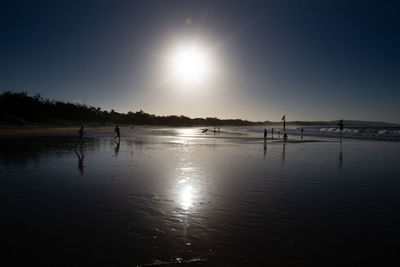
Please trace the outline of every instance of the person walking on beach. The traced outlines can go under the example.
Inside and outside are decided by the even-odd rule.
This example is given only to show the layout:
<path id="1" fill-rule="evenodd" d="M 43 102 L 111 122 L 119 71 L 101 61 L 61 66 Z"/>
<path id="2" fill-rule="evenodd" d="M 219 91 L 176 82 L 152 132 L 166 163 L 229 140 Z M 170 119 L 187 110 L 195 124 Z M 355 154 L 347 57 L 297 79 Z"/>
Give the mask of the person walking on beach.
<path id="1" fill-rule="evenodd" d="M 301 140 L 303 140 L 303 134 L 304 130 L 305 129 L 301 128 Z"/>
<path id="2" fill-rule="evenodd" d="M 120 130 L 117 124 L 114 130 L 114 133 L 117 135 L 113 138 L 115 139 L 116 138 L 118 138 L 118 143 L 120 140 Z"/>
<path id="3" fill-rule="evenodd" d="M 81 148 L 81 150 L 84 144 L 84 126 L 81 126 L 80 130 L 78 132 L 78 140 L 75 147 L 77 147 L 78 144 L 80 144 Z"/>
<path id="4" fill-rule="evenodd" d="M 267 138 L 267 131 L 268 130 L 264 129 L 264 142 L 266 142 Z"/>
<path id="5" fill-rule="evenodd" d="M 274 128 L 272 128 L 271 133 L 271 137 L 273 140 Z"/>

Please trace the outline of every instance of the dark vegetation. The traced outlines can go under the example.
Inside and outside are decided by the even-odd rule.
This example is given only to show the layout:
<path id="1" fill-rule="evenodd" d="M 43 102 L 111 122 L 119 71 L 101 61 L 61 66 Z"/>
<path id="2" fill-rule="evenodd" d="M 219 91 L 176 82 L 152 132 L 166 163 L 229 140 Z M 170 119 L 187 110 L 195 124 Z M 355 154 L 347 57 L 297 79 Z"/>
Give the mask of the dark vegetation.
<path id="1" fill-rule="evenodd" d="M 103 125 L 111 123 L 145 125 L 187 126 L 198 125 L 218 126 L 221 125 L 237 125 L 237 126 L 261 124 L 261 122 L 252 122 L 245 120 L 235 119 L 223 120 L 216 118 L 196 118 L 192 119 L 185 116 L 158 116 L 146 113 L 141 110 L 136 112 L 120 113 L 113 110 L 107 111 L 97 107 L 88 106 L 84 104 L 56 101 L 43 98 L 38 94 L 31 96 L 24 92 L 20 93 L 12 92 L 6 92 L 0 95 L 0 116 L 5 121 L 16 124 L 33 123 L 58 123 L 62 122 L 97 123 Z"/>
<path id="2" fill-rule="evenodd" d="M 83 104 L 51 100 L 43 98 L 38 94 L 31 96 L 24 92 L 18 93 L 9 91 L 0 95 L 0 121 L 15 124 L 35 123 L 56 124 L 65 124 L 88 123 L 100 125 L 104 125 L 118 123 L 118 124 L 151 125 L 180 126 L 216 126 L 229 125 L 238 126 L 261 125 L 281 125 L 282 121 L 274 122 L 267 121 L 261 122 L 255 122 L 237 119 L 220 119 L 212 117 L 202 118 L 191 118 L 184 116 L 178 116 L 174 115 L 168 116 L 158 116 L 146 113 L 141 110 L 136 112 L 120 113 L 113 110 L 109 111 L 103 110 L 99 107 L 88 106 Z M 286 125 L 300 125 L 304 126 L 321 125 L 331 125 L 336 126 L 338 121 L 287 121 Z M 393 125 L 398 126 L 398 124 L 391 123 L 344 120 L 345 125 L 384 126 Z"/>

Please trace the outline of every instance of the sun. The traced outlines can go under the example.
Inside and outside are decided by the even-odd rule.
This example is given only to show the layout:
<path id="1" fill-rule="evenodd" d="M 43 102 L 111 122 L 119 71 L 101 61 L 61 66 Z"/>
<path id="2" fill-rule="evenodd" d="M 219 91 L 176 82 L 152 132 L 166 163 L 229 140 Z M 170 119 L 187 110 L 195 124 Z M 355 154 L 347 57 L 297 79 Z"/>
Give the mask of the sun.
<path id="1" fill-rule="evenodd" d="M 186 46 L 188 47 L 183 47 L 177 50 L 174 54 L 171 61 L 172 63 L 172 69 L 174 77 L 180 80 L 193 82 L 194 81 L 200 81 L 204 79 L 207 71 L 208 63 L 206 53 L 201 50 L 195 46 Z"/>

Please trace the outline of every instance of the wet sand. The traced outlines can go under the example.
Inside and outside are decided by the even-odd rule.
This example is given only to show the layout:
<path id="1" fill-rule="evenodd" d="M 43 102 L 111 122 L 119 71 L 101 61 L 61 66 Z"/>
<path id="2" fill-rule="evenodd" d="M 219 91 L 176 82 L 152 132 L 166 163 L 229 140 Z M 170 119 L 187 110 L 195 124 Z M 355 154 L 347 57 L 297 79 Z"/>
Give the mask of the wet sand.
<path id="1" fill-rule="evenodd" d="M 199 128 L 156 128 L 121 129 L 121 143 L 114 141 L 112 128 L 88 131 L 86 144 L 82 150 L 75 151 L 76 129 L 70 134 L 52 134 L 0 140 L 0 219 L 4 261 L 27 266 L 251 266 L 289 266 L 364 265 L 397 258 L 400 217 L 400 202 L 398 178 L 400 174 L 398 154 L 400 143 L 357 140 L 347 140 L 341 144 L 334 142 L 299 141 L 293 137 L 292 141 L 268 140 L 266 145 L 258 134 L 232 136 L 228 133 L 216 134 L 202 134 Z"/>

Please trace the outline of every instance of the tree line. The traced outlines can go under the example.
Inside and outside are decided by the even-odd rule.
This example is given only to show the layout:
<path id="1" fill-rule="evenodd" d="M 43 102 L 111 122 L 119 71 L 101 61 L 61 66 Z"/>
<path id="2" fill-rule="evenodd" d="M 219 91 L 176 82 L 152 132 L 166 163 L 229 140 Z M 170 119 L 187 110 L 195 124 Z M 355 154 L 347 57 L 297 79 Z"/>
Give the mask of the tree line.
<path id="1" fill-rule="evenodd" d="M 16 92 L 8 91 L 0 95 L 0 114 L 2 119 L 9 122 L 16 122 L 41 123 L 61 121 L 63 122 L 96 123 L 102 124 L 115 123 L 123 124 L 146 125 L 186 126 L 204 125 L 207 126 L 233 125 L 240 126 L 262 124 L 262 122 L 254 122 L 238 119 L 220 119 L 212 117 L 202 118 L 191 118 L 184 116 L 178 116 L 174 115 L 168 116 L 157 116 L 153 114 L 148 114 L 141 110 L 136 112 L 120 113 L 113 110 L 109 111 L 103 110 L 99 107 L 88 106 L 84 104 L 61 101 L 50 100 L 42 97 L 38 94 L 30 96 L 25 92 Z"/>

